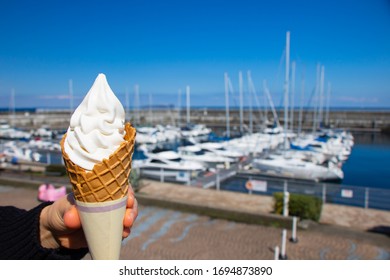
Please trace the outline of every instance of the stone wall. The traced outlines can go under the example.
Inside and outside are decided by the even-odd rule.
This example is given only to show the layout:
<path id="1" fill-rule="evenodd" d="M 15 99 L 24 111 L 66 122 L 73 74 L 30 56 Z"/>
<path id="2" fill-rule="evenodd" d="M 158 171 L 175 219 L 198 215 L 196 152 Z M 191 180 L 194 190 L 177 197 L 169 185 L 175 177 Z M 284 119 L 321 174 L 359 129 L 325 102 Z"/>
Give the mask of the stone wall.
<path id="1" fill-rule="evenodd" d="M 390 111 L 361 111 L 357 110 L 351 111 L 340 111 L 330 111 L 329 118 L 329 124 L 333 127 L 361 131 L 380 131 L 390 127 Z M 65 129 L 69 126 L 70 115 L 69 111 L 46 111 L 48 112 L 28 113 L 17 113 L 13 116 L 6 114 L 0 115 L 0 119 L 5 120 L 14 126 L 27 129 L 38 128 L 42 126 L 47 126 L 53 129 Z M 186 124 L 186 110 L 181 110 L 179 119 L 179 112 L 175 109 L 153 109 L 153 111 L 146 110 L 142 110 L 137 114 L 131 111 L 127 115 L 127 119 L 132 121 L 132 123 L 144 125 L 154 125 L 158 124 L 169 125 L 176 125 L 181 124 L 182 126 Z M 190 118 L 190 123 L 201 123 L 217 130 L 226 130 L 226 113 L 224 110 L 200 109 L 191 109 Z M 231 108 L 229 115 L 231 131 L 239 130 L 240 124 L 239 110 L 232 110 Z M 254 110 L 252 115 L 254 131 L 258 130 L 264 123 L 264 111 Z M 313 126 L 314 115 L 312 111 L 304 111 L 302 115 L 303 120 L 302 125 L 303 129 L 310 130 Z M 244 112 L 244 130 L 249 130 L 249 113 L 246 109 Z M 298 129 L 299 111 L 295 110 L 293 120 L 293 129 Z M 278 111 L 277 114 L 281 125 L 284 126 L 284 111 Z M 273 124 L 273 116 L 271 111 L 267 111 L 268 119 Z"/>

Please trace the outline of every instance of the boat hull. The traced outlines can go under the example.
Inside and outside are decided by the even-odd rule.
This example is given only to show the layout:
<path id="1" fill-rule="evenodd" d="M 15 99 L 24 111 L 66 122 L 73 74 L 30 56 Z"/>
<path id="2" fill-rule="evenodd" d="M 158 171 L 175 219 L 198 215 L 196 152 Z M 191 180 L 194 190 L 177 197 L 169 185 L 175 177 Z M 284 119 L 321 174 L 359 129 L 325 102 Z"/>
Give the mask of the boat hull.
<path id="1" fill-rule="evenodd" d="M 330 168 L 319 166 L 312 170 L 305 165 L 299 166 L 289 166 L 282 164 L 278 164 L 278 162 L 269 162 L 266 160 L 255 160 L 252 164 L 253 168 L 257 169 L 264 175 L 282 178 L 288 178 L 315 181 L 339 182 L 342 181 L 343 177 L 342 171 L 338 170 L 334 170 Z"/>

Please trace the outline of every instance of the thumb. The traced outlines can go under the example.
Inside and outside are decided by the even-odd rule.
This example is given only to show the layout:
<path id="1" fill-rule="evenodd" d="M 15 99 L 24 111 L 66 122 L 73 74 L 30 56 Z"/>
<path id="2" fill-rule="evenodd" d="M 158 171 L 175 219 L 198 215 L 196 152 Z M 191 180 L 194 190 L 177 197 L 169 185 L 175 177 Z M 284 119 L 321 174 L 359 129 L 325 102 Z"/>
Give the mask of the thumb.
<path id="1" fill-rule="evenodd" d="M 65 226 L 69 228 L 70 229 L 77 229 L 81 228 L 81 223 L 80 219 L 76 206 L 73 205 L 65 212 L 64 217 L 63 216 Z"/>

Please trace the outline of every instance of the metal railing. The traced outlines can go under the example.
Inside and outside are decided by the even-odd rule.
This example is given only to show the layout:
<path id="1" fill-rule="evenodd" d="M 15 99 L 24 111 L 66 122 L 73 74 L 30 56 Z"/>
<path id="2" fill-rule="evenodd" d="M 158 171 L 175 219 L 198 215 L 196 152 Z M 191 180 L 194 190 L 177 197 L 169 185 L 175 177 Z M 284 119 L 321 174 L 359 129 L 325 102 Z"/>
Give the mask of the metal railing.
<path id="1" fill-rule="evenodd" d="M 140 168 L 136 168 L 135 170 L 138 175 L 143 178 L 148 178 L 152 179 L 157 180 L 163 183 L 166 182 L 171 182 L 182 183 L 188 185 L 190 185 L 191 181 L 195 175 L 190 171 L 187 171 L 173 172 L 169 170 L 162 168 L 156 168 L 153 170 L 147 170 Z"/>
<path id="2" fill-rule="evenodd" d="M 314 196 L 321 198 L 324 203 L 340 204 L 365 208 L 370 208 L 384 210 L 390 210 L 390 189 L 385 189 L 366 187 L 353 186 L 333 183 L 321 183 L 282 179 L 265 177 L 257 175 L 253 176 L 237 174 L 238 175 L 225 181 L 225 182 L 220 183 L 220 189 L 234 191 L 263 195 L 272 195 L 276 192 L 283 192 L 288 191 L 289 193 L 304 194 Z M 249 179 L 253 182 L 257 182 L 262 184 L 261 192 L 254 189 L 248 190 L 245 186 Z"/>
<path id="3" fill-rule="evenodd" d="M 294 180 L 280 179 L 271 177 L 267 177 L 259 175 L 251 175 L 238 173 L 231 177 L 226 179 L 217 172 L 212 176 L 208 176 L 205 180 L 197 181 L 200 185 L 193 186 L 204 187 L 211 183 L 218 190 L 224 190 L 240 192 L 252 194 L 272 196 L 275 192 L 285 192 L 309 195 L 321 198 L 324 203 L 329 203 L 384 210 L 390 211 L 390 189 L 385 189 L 345 185 L 333 183 L 313 182 L 298 180 Z M 182 172 L 180 178 L 176 177 L 168 176 L 168 172 L 163 169 L 159 169 L 153 176 L 147 175 L 141 170 L 137 170 L 142 177 L 146 177 L 158 180 L 161 182 L 177 182 L 190 185 L 194 182 L 194 178 L 190 172 Z M 246 184 L 249 180 L 261 183 L 262 187 L 261 191 L 254 189 L 251 190 L 246 188 Z"/>

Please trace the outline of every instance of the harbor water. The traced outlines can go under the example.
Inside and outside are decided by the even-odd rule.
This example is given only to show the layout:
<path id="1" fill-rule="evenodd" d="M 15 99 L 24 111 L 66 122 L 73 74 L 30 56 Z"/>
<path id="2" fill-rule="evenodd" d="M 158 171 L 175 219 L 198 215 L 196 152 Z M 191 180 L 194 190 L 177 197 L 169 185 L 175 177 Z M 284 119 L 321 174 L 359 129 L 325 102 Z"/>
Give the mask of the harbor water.
<path id="1" fill-rule="evenodd" d="M 377 133 L 371 133 L 367 134 L 354 134 L 355 144 L 352 149 L 352 152 L 347 162 L 343 166 L 344 176 L 343 184 L 357 186 L 364 186 L 368 187 L 390 189 L 390 136 L 385 134 Z"/>

